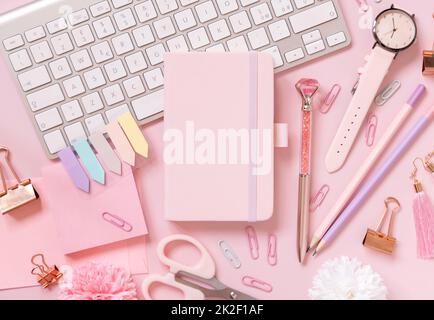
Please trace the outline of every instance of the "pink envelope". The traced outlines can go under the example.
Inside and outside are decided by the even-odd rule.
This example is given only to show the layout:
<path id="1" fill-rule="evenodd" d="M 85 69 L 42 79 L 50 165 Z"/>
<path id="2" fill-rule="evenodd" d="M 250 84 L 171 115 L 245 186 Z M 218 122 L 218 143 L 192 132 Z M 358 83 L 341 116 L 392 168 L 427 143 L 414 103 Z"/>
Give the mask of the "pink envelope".
<path id="1" fill-rule="evenodd" d="M 63 265 L 77 266 L 92 261 L 111 264 L 123 267 L 132 274 L 142 274 L 148 272 L 146 254 L 145 237 L 140 237 L 88 250 L 75 254 L 65 256 L 58 240 L 58 235 L 54 220 L 55 211 L 49 208 L 47 201 L 50 195 L 47 191 L 45 182 L 41 179 L 33 179 L 32 181 L 40 195 L 40 199 L 0 217 L 0 254 L 1 258 L 0 269 L 0 290 L 33 286 L 37 286 L 36 277 L 30 273 L 33 266 L 30 261 L 33 254 L 43 253 L 49 266 L 55 264 L 59 267 Z"/>
<path id="2" fill-rule="evenodd" d="M 111 243 L 144 235 L 148 233 L 132 170 L 127 164 L 123 166 L 122 177 L 110 172 L 106 172 L 106 185 L 100 185 L 92 180 L 90 193 L 86 193 L 76 188 L 60 162 L 41 169 L 47 194 L 47 203 L 54 214 L 54 218 L 60 244 L 65 254 L 69 254 Z M 121 228 L 107 221 L 119 218 L 127 223 L 126 228 Z"/>

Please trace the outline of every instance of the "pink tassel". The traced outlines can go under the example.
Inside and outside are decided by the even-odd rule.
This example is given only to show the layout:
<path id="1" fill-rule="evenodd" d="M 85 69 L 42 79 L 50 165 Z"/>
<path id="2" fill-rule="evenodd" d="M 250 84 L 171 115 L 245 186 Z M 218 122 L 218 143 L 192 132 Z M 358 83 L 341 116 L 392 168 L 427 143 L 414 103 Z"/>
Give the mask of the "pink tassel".
<path id="1" fill-rule="evenodd" d="M 416 194 L 413 201 L 413 209 L 415 224 L 417 240 L 417 252 L 418 258 L 425 259 L 434 258 L 434 210 L 429 198 L 424 191 L 420 190 Z"/>

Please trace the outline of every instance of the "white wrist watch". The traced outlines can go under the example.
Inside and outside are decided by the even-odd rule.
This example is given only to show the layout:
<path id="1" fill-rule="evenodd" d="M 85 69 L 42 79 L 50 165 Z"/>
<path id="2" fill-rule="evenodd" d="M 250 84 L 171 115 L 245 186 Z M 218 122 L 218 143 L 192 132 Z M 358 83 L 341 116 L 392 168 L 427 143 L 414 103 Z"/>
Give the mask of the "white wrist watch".
<path id="1" fill-rule="evenodd" d="M 349 154 L 357 136 L 380 86 L 388 71 L 394 59 L 399 52 L 408 48 L 416 41 L 417 29 L 414 17 L 405 11 L 397 8 L 392 7 L 382 12 L 376 17 L 373 28 L 373 32 L 376 42 L 371 53 L 365 58 L 367 62 L 365 66 L 359 70 L 360 76 L 354 95 L 339 127 L 335 137 L 326 156 L 326 170 L 331 173 L 340 169 L 343 165 Z"/>

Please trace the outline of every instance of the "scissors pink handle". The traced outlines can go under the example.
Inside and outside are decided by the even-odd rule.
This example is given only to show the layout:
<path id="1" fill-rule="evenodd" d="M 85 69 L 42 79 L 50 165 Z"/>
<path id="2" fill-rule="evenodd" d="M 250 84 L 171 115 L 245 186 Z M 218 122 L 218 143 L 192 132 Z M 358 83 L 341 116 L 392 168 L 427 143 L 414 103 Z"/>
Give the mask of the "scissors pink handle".
<path id="1" fill-rule="evenodd" d="M 206 279 L 210 279 L 214 278 L 216 270 L 214 261 L 211 256 L 202 244 L 190 236 L 178 234 L 180 235 L 174 235 L 164 238 L 159 244 L 157 250 L 157 254 L 162 263 L 169 267 L 169 272 L 166 276 L 154 275 L 149 275 L 144 281 L 142 285 L 142 290 L 146 299 L 152 299 L 149 291 L 152 284 L 161 283 L 176 288 L 182 291 L 186 299 L 200 300 L 205 298 L 204 294 L 199 290 L 193 288 L 180 283 L 175 280 L 175 276 L 180 272 L 184 272 L 193 275 Z M 193 266 L 187 266 L 171 259 L 166 254 L 166 250 L 170 243 L 184 241 L 189 243 L 198 249 L 201 255 L 200 259 L 197 265 Z"/>

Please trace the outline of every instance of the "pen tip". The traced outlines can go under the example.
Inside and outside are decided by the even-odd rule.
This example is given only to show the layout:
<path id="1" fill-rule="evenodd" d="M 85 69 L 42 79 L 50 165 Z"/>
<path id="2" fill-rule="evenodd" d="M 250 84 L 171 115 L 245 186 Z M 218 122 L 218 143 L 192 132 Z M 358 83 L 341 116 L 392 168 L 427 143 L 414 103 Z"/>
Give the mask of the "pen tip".
<path id="1" fill-rule="evenodd" d="M 306 251 L 307 254 L 310 250 L 312 248 L 309 246 Z"/>
<path id="2" fill-rule="evenodd" d="M 318 252 L 319 251 L 315 250 L 312 255 L 314 258 L 317 254 Z"/>

